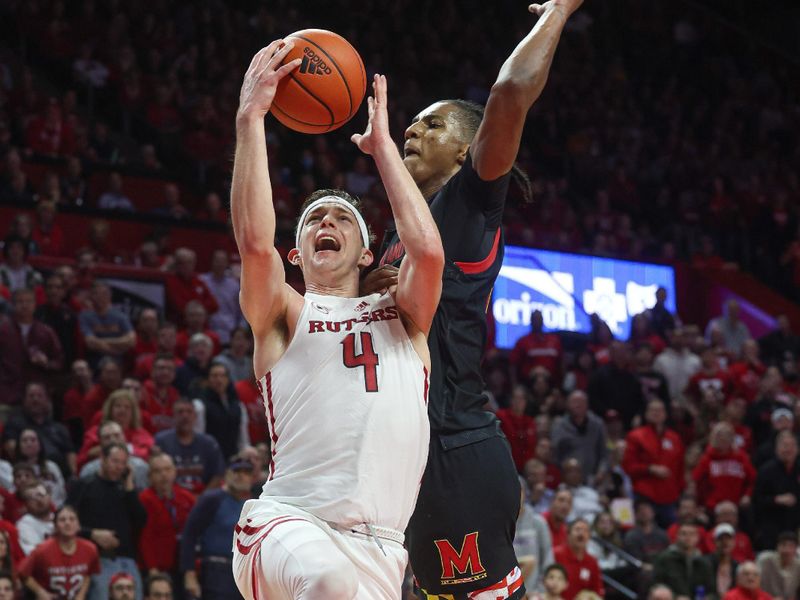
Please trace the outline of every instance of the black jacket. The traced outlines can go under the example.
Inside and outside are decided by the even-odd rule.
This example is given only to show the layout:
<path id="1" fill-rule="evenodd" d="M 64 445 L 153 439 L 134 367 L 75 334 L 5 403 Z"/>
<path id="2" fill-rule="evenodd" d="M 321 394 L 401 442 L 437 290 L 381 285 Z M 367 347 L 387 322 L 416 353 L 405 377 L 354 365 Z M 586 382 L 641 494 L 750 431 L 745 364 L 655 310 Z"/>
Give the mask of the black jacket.
<path id="1" fill-rule="evenodd" d="M 792 468 L 788 471 L 782 463 L 776 459 L 771 459 L 758 470 L 753 497 L 755 514 L 755 521 L 758 525 L 758 530 L 755 537 L 755 547 L 760 550 L 775 548 L 778 536 L 781 532 L 789 530 L 796 531 L 800 526 L 800 505 L 789 507 L 776 504 L 775 497 L 785 493 L 792 493 L 800 503 L 800 460 L 796 460 Z"/>
<path id="2" fill-rule="evenodd" d="M 140 502 L 136 490 L 125 491 L 121 482 L 110 481 L 97 474 L 89 477 L 76 480 L 69 491 L 67 502 L 77 510 L 82 529 L 80 533 L 88 539 L 91 529 L 108 529 L 115 532 L 120 544 L 113 552 L 107 552 L 97 547 L 102 557 L 122 556 L 132 558 L 136 558 L 137 534 L 144 526 L 147 518 L 146 510 Z"/>

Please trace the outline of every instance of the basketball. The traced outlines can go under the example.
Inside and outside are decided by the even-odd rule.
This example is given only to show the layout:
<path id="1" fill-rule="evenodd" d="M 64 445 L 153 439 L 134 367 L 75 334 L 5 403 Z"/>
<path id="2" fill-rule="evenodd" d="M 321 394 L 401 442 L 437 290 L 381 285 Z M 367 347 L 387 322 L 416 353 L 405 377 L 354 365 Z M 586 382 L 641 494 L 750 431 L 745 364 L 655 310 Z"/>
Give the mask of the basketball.
<path id="1" fill-rule="evenodd" d="M 304 133 L 324 133 L 339 128 L 353 117 L 362 101 L 366 90 L 366 73 L 360 56 L 350 43 L 336 33 L 318 29 L 306 29 L 291 34 L 283 39 L 293 41 L 295 46 L 284 58 L 284 64 L 298 58 L 302 59 L 301 65 L 278 84 L 271 111 L 276 119 L 290 129 Z"/>

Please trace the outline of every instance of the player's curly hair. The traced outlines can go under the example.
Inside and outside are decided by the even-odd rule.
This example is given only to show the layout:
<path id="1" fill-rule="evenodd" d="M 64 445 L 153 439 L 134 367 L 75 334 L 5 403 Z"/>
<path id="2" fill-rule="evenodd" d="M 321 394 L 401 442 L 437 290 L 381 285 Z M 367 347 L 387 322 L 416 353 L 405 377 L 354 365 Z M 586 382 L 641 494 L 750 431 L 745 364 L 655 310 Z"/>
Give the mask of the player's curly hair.
<path id="1" fill-rule="evenodd" d="M 468 137 L 468 141 L 472 141 L 484 116 L 485 108 L 484 106 L 475 102 L 461 99 L 449 99 L 442 102 L 451 104 L 457 107 L 462 117 L 461 124 L 465 127 Z M 533 200 L 533 192 L 530 179 L 526 172 L 515 162 L 511 170 L 511 176 L 513 180 L 519 188 L 525 203 L 531 203 Z"/>
<path id="2" fill-rule="evenodd" d="M 359 198 L 343 190 L 335 189 L 320 189 L 311 193 L 305 200 L 300 208 L 301 217 L 308 206 L 317 200 L 326 196 L 334 196 L 342 199 L 352 205 L 359 214 L 364 217 L 362 209 L 363 205 Z M 370 225 L 365 218 L 370 244 L 374 243 L 375 239 L 375 235 Z M 295 225 L 295 229 L 300 225 L 298 216 L 298 221 Z"/>

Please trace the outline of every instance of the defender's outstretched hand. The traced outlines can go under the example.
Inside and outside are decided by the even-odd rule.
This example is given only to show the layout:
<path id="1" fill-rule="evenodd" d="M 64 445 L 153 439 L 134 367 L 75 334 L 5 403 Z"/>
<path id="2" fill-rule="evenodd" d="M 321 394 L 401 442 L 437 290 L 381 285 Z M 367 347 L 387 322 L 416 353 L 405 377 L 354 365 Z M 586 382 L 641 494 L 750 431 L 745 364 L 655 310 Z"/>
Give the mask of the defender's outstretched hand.
<path id="1" fill-rule="evenodd" d="M 390 136 L 387 105 L 387 80 L 385 76 L 376 74 L 373 81 L 373 89 L 374 97 L 368 97 L 368 114 L 369 120 L 365 132 L 361 134 L 354 134 L 350 140 L 357 145 L 360 150 L 366 154 L 373 155 L 381 143 L 392 143 Z"/>
<path id="2" fill-rule="evenodd" d="M 537 16 L 541 16 L 549 10 L 560 8 L 566 10 L 568 16 L 577 10 L 583 2 L 583 0 L 552 0 L 542 3 L 530 4 L 528 8 L 529 12 L 536 14 Z"/>
<path id="3" fill-rule="evenodd" d="M 253 58 L 245 75 L 240 93 L 239 113 L 260 117 L 264 116 L 270 109 L 279 81 L 300 65 L 302 61 L 298 58 L 282 66 L 281 63 L 286 55 L 294 46 L 293 41 L 285 42 L 280 39 L 274 41 L 257 53 Z"/>

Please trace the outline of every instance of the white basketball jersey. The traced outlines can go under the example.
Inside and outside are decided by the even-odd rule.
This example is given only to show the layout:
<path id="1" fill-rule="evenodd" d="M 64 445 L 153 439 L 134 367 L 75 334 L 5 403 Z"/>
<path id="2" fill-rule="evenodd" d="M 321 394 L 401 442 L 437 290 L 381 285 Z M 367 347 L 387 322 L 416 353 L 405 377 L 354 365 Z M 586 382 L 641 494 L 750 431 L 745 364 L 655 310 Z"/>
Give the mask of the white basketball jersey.
<path id="1" fill-rule="evenodd" d="M 266 409 L 272 444 L 270 475 L 263 488 L 262 496 L 307 510 L 323 520 L 345 526 L 363 523 L 404 531 L 412 513 L 428 454 L 429 426 L 427 414 L 428 373 L 410 341 L 392 296 L 375 294 L 360 298 L 345 298 L 307 293 L 294 335 L 284 355 L 259 382 Z"/>

